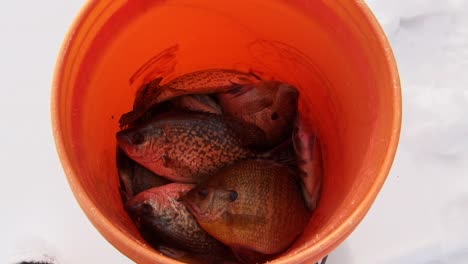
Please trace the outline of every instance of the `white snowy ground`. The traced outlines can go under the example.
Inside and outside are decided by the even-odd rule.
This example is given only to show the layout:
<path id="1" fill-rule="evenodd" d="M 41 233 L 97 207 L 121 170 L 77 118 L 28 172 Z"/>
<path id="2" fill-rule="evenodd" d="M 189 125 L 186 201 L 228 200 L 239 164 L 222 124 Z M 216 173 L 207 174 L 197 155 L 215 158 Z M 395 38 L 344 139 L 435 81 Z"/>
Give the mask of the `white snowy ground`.
<path id="1" fill-rule="evenodd" d="M 347 241 L 331 254 L 328 264 L 468 264 L 468 117 L 468 53 L 468 0 L 368 0 L 389 36 L 400 68 L 404 99 L 404 121 L 400 147 L 393 169 L 379 197 L 367 217 Z M 28 1 L 0 1 L 0 159 L 2 186 L 0 193 L 0 263 L 14 263 L 30 256 L 38 260 L 51 256 L 59 263 L 132 263 L 128 259 L 107 243 L 91 225 L 75 202 L 61 169 L 54 147 L 49 115 L 49 91 L 56 56 L 65 33 L 84 0 L 32 0 Z"/>

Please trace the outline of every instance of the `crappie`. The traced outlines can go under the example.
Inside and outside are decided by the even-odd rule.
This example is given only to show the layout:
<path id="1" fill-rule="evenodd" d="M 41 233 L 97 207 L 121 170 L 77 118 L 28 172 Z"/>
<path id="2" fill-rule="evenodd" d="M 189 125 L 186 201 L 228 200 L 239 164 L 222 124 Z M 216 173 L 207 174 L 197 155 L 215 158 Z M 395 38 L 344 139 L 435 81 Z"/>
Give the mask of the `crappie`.
<path id="1" fill-rule="evenodd" d="M 131 158 L 151 171 L 168 179 L 174 181 L 188 183 L 195 183 L 201 181 L 221 168 L 238 160 L 254 157 L 263 156 L 248 147 L 263 132 L 256 127 L 249 125 L 217 115 L 207 113 L 185 112 L 170 112 L 158 115 L 145 124 L 124 130 L 117 133 L 117 141 L 121 149 Z"/>
<path id="2" fill-rule="evenodd" d="M 229 90 L 238 85 L 258 82 L 260 80 L 255 75 L 234 70 L 224 69 L 208 69 L 185 74 L 174 79 L 165 84 L 161 85 L 162 78 L 157 78 L 141 87 L 137 92 L 132 111 L 122 115 L 119 121 L 121 127 L 129 125 L 133 123 L 153 107 L 161 103 L 183 95 L 194 94 L 207 94 L 221 92 Z"/>

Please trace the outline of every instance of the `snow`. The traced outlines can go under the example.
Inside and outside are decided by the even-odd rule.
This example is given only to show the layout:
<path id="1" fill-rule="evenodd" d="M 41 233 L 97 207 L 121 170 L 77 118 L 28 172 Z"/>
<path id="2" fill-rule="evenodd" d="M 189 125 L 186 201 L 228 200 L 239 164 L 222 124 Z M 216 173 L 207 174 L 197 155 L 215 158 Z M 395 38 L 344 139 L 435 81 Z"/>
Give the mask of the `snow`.
<path id="1" fill-rule="evenodd" d="M 368 0 L 369 4 L 387 32 L 399 65 L 403 90 L 404 106 L 403 130 L 398 154 L 391 173 L 377 200 L 368 215 L 355 231 L 329 258 L 327 263 L 366 264 L 397 264 L 406 263 L 417 264 L 468 263 L 468 130 L 468 0 Z M 44 0 L 40 1 L 4 1 L 0 3 L 0 76 L 2 81 L 0 103 L 1 136 L 0 157 L 4 181 L 0 197 L 1 216 L 0 221 L 0 263 L 12 263 L 29 259 L 54 261 L 59 263 L 132 263 L 107 242 L 106 242 L 85 217 L 72 195 L 64 176 L 55 151 L 50 123 L 50 87 L 56 56 L 67 29 L 84 0 Z"/>
<path id="2" fill-rule="evenodd" d="M 443 1 L 417 0 L 379 1 L 368 1 L 388 35 L 398 63 L 403 91 L 403 127 L 398 154 L 391 173 L 371 211 L 354 233 L 329 258 L 330 263 L 372 263 L 393 264 L 410 263 L 415 264 L 468 263 L 468 192 L 468 99 L 468 1 Z"/>
<path id="3" fill-rule="evenodd" d="M 38 261 L 53 257 L 57 263 L 100 263 L 102 259 L 109 263 L 132 263 L 111 246 L 93 227 L 79 207 L 71 192 L 56 154 L 50 122 L 50 90 L 55 62 L 64 37 L 72 21 L 83 4 L 83 0 L 66 1 L 54 0 L 46 1 L 0 1 L 0 75 L 1 79 L 0 114 L 1 125 L 0 162 L 2 169 L 3 188 L 0 192 L 0 206 L 1 210 L 0 225 L 0 263 L 14 263 L 19 261 L 22 255 L 27 260 L 33 258 Z"/>

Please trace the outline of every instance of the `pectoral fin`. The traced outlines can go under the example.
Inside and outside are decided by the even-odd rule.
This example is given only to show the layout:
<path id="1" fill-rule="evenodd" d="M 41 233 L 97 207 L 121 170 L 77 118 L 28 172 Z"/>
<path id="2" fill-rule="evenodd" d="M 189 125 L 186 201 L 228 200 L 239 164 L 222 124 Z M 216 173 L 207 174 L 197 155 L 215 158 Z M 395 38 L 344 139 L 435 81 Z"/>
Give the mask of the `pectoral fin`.
<path id="1" fill-rule="evenodd" d="M 267 223 L 266 218 L 262 216 L 253 215 L 245 214 L 233 214 L 226 212 L 224 216 L 226 223 L 230 226 L 234 226 L 237 228 L 242 228 L 246 227 L 262 225 Z"/>

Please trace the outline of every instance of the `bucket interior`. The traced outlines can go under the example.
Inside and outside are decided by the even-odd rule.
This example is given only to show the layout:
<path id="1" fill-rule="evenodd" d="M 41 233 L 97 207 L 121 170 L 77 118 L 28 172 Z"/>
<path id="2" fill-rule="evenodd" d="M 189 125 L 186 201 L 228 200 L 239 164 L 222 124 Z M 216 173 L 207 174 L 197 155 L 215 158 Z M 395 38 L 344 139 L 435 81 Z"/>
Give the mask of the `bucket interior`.
<path id="1" fill-rule="evenodd" d="M 280 1 L 262 0 L 240 1 L 198 0 L 142 0 L 138 1 L 103 0 L 91 1 L 76 24 L 63 55 L 56 84 L 56 120 L 65 159 L 64 165 L 73 189 L 85 212 L 101 233 L 120 250 L 136 261 L 147 262 L 151 260 L 169 261 L 145 243 L 125 211 L 119 193 L 119 185 L 115 160 L 116 139 L 115 134 L 119 129 L 118 121 L 121 115 L 131 110 L 136 90 L 143 84 L 157 77 L 163 77 L 163 83 L 182 74 L 205 69 L 224 68 L 255 72 L 265 78 L 280 80 L 295 85 L 300 91 L 299 111 L 309 126 L 313 126 L 318 132 L 323 150 L 325 179 L 320 203 L 304 233 L 280 259 L 296 255 L 314 261 L 324 256 L 349 234 L 361 219 L 352 216 L 358 210 L 366 212 L 375 197 L 368 198 L 369 190 L 379 188 L 385 179 L 379 173 L 388 156 L 388 151 L 395 133 L 395 85 L 386 54 L 374 28 L 354 1 Z M 113 229 L 105 230 L 104 225 Z"/>

